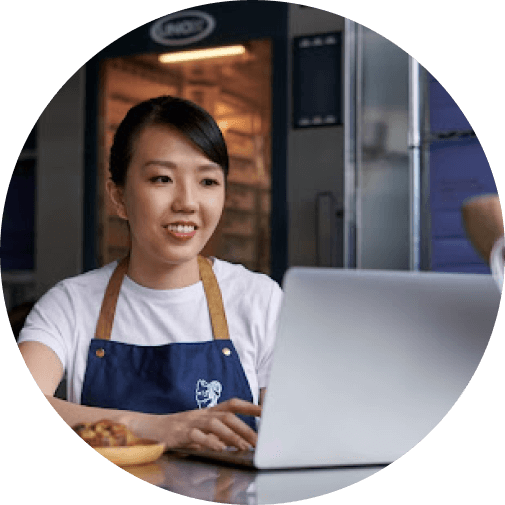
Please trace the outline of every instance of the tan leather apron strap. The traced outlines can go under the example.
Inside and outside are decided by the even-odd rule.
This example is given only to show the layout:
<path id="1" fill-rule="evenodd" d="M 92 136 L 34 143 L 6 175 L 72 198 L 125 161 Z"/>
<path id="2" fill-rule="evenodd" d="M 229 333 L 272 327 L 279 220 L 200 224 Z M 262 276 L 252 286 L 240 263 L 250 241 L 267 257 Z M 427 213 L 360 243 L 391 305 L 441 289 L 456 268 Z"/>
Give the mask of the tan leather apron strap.
<path id="1" fill-rule="evenodd" d="M 201 256 L 197 256 L 200 273 L 208 304 L 213 332 L 214 340 L 224 339 L 225 340 L 229 339 L 229 334 L 227 322 L 225 315 L 224 307 L 221 292 L 211 265 L 207 259 Z"/>
<path id="2" fill-rule="evenodd" d="M 117 301 L 124 276 L 127 272 L 129 261 L 129 255 L 127 255 L 117 265 L 110 279 L 105 292 L 96 328 L 95 338 L 99 339 L 110 340 Z"/>
<path id="3" fill-rule="evenodd" d="M 211 321 L 214 339 L 229 339 L 229 333 L 220 289 L 211 265 L 208 260 L 198 255 L 198 263 L 200 274 L 207 300 Z M 117 302 L 123 279 L 128 269 L 129 259 L 129 255 L 121 260 L 116 267 L 110 279 L 105 292 L 96 328 L 95 337 L 96 339 L 110 340 L 111 336 Z"/>

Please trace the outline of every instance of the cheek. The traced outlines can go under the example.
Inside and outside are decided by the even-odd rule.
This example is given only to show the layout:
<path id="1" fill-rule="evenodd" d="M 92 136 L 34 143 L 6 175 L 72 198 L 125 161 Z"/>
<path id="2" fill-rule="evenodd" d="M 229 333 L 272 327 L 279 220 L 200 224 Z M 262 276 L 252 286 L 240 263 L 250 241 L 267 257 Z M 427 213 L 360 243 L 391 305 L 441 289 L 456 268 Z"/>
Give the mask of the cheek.
<path id="1" fill-rule="evenodd" d="M 128 218 L 130 222 L 141 221 L 141 226 L 145 228 L 146 220 L 157 218 L 160 212 L 160 203 L 156 197 L 151 194 L 150 195 L 137 192 L 134 194 L 130 194 L 126 202 L 126 209 L 128 214 Z"/>
<path id="2" fill-rule="evenodd" d="M 224 205 L 225 199 L 224 193 L 217 193 L 217 192 L 211 196 L 206 196 L 205 210 L 207 215 L 209 219 L 215 220 L 219 219 L 224 209 Z"/>

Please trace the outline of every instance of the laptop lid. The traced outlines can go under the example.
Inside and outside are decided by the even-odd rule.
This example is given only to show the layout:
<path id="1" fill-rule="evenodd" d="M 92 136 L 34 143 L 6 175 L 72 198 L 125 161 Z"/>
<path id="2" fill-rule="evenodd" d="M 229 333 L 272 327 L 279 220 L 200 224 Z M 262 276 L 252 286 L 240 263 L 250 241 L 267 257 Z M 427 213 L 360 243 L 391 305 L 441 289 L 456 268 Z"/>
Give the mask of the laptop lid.
<path id="1" fill-rule="evenodd" d="M 497 316 L 500 294 L 491 277 L 482 275 L 302 268 L 289 269 L 283 283 L 285 294 L 280 316 L 273 365 L 261 420 L 254 464 L 259 469 L 390 463 L 408 451 L 426 436 L 447 413 L 463 391 L 478 366 L 491 334 Z"/>

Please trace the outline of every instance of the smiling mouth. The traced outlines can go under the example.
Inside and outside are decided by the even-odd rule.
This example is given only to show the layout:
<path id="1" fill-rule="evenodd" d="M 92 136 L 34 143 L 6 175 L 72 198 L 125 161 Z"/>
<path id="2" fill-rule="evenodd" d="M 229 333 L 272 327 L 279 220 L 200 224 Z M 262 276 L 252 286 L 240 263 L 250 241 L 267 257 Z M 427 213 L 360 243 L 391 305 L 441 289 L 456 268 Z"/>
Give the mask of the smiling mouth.
<path id="1" fill-rule="evenodd" d="M 170 224 L 165 227 L 169 234 L 174 237 L 181 240 L 187 240 L 193 237 L 197 231 L 197 227 L 193 224 L 186 224 L 177 223 L 173 224 Z"/>
<path id="2" fill-rule="evenodd" d="M 179 233 L 183 233 L 187 234 L 191 233 L 196 230 L 196 226 L 192 224 L 181 224 L 175 223 L 177 224 L 169 224 L 167 227 L 168 230 L 174 232 Z"/>

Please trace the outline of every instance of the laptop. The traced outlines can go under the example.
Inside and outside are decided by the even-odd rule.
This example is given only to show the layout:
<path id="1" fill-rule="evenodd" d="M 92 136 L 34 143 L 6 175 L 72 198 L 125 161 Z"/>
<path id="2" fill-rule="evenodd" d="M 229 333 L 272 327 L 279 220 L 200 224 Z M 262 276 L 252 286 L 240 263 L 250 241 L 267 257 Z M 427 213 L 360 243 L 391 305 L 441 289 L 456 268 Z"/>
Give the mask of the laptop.
<path id="1" fill-rule="evenodd" d="M 501 294 L 490 275 L 389 271 L 356 270 L 298 267 L 288 270 L 283 281 L 284 298 L 280 313 L 271 374 L 258 431 L 258 441 L 255 451 L 180 451 L 176 452 L 262 469 L 280 469 L 343 466 L 385 465 L 394 461 L 420 442 L 442 419 L 458 399 L 473 375 L 484 353 L 496 319 Z"/>

